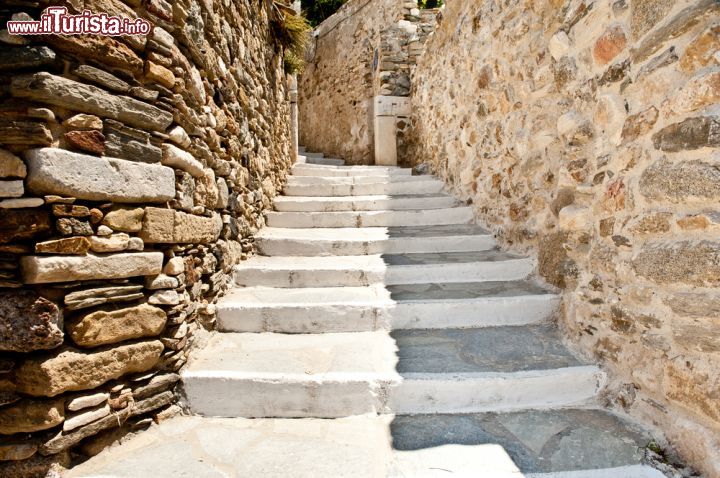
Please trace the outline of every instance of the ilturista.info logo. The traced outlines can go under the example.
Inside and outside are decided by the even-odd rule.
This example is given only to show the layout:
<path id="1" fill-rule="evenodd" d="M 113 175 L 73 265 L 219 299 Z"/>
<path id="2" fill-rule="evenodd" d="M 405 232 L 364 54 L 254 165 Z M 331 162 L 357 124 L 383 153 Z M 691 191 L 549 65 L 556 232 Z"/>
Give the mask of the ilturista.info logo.
<path id="1" fill-rule="evenodd" d="M 143 19 L 134 19 L 112 16 L 105 13 L 96 13 L 86 10 L 79 14 L 69 14 L 67 7 L 49 7 L 44 11 L 39 20 L 32 20 L 24 21 L 12 20 L 7 22 L 8 33 L 12 35 L 79 35 L 88 34 L 108 36 L 137 35 L 146 35 L 151 31 L 152 27 L 150 23 Z"/>

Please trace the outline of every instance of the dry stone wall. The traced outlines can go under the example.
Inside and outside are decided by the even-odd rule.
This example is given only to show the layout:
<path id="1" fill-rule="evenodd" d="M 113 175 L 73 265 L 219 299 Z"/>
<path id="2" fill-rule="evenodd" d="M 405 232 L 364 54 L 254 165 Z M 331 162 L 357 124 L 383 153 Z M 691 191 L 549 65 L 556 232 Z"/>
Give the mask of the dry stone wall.
<path id="1" fill-rule="evenodd" d="M 253 233 L 265 222 L 262 215 L 283 183 L 290 165 L 289 110 L 281 52 L 271 35 L 269 3 L 249 0 L 71 0 L 63 2 L 31 1 L 2 2 L 0 9 L 0 476 L 45 476 L 46 470 L 90 457 L 119 437 L 179 412 L 174 391 L 194 337 L 214 324 L 214 301 L 229 287 L 231 267 L 253 251 Z M 16 37 L 3 30 L 6 20 L 37 18 L 49 3 L 66 6 L 72 13 L 87 10 L 149 20 L 154 28 L 149 35 L 130 37 L 60 36 Z"/>
<path id="2" fill-rule="evenodd" d="M 661 428 L 686 459 L 710 476 L 720 476 L 720 218 L 718 213 L 720 153 L 720 3 L 713 0 L 467 0 L 448 2 L 441 25 L 430 40 L 413 78 L 412 158 L 442 176 L 458 196 L 476 205 L 477 217 L 492 228 L 508 248 L 537 251 L 542 277 L 564 290 L 563 320 L 571 341 L 607 367 L 611 378 L 607 393 L 607 402 Z"/>
<path id="3" fill-rule="evenodd" d="M 308 64 L 299 81 L 299 141 L 311 151 L 322 152 L 331 157 L 343 158 L 350 164 L 373 164 L 372 98 L 382 90 L 389 90 L 391 84 L 409 92 L 407 78 L 401 71 L 409 51 L 409 39 L 403 32 L 419 32 L 416 23 L 424 21 L 414 1 L 405 2 L 396 0 L 351 0 L 317 28 L 308 56 Z M 398 28 L 393 36 L 388 30 L 394 27 Z M 381 53 L 385 58 L 381 61 Z"/>

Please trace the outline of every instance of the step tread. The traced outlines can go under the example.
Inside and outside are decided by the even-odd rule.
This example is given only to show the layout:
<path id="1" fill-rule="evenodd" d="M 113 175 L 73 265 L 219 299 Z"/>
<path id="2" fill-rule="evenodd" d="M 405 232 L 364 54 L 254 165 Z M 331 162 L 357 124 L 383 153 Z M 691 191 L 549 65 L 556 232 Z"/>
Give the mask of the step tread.
<path id="1" fill-rule="evenodd" d="M 594 409 L 562 409 L 558 410 L 531 410 L 503 413 L 417 415 L 396 417 L 392 424 L 393 446 L 402 455 L 455 445 L 471 449 L 487 445 L 501 446 L 505 450 L 523 473 L 545 473 L 600 469 L 610 469 L 643 464 L 643 449 L 649 441 L 648 435 L 637 426 L 604 410 Z M 664 476 L 655 470 L 648 468 L 635 475 L 624 475 L 621 470 L 598 476 L 613 477 Z M 443 467 L 441 459 L 435 461 L 434 466 Z M 445 463 L 452 468 L 455 463 Z"/>
<path id="2" fill-rule="evenodd" d="M 424 265 L 447 264 L 476 263 L 481 262 L 496 262 L 520 260 L 528 260 L 527 258 L 516 254 L 508 253 L 498 250 L 486 250 L 488 251 L 428 253 L 382 254 L 382 259 L 388 266 L 405 266 Z"/>
<path id="3" fill-rule="evenodd" d="M 390 334 L 397 342 L 399 361 L 397 369 L 400 374 L 440 374 L 509 373 L 540 370 L 547 370 L 588 365 L 574 356 L 563 344 L 558 328 L 550 324 L 540 324 L 515 327 L 492 327 L 477 329 L 398 330 Z"/>
<path id="4" fill-rule="evenodd" d="M 423 176 L 401 175 L 397 175 L 377 176 L 368 175 L 340 176 L 290 176 L 288 184 L 292 185 L 303 186 L 315 185 L 319 186 L 336 185 L 344 186 L 349 185 L 383 184 L 402 183 L 425 183 L 427 182 L 438 183 L 442 181 L 433 176 Z"/>
<path id="5" fill-rule="evenodd" d="M 397 361 L 394 341 L 385 332 L 358 332 L 329 334 L 289 335 L 273 333 L 226 333 L 216 334 L 203 349 L 198 350 L 183 374 L 185 378 L 195 376 L 244 377 L 267 377 L 282 380 L 290 378 L 297 381 L 309 381 L 339 376 L 364 380 L 364 376 L 394 380 L 397 376 L 395 366 Z"/>
<path id="6" fill-rule="evenodd" d="M 431 198 L 449 198 L 453 197 L 444 193 L 429 193 L 427 194 L 408 194 L 386 195 L 379 194 L 375 195 L 345 196 L 280 196 L 275 199 L 275 202 L 286 202 L 290 203 L 307 202 L 354 202 L 374 200 L 416 199 Z"/>
<path id="7" fill-rule="evenodd" d="M 531 280 L 519 280 L 517 281 L 499 281 L 452 283 L 409 284 L 399 285 L 393 285 L 387 287 L 391 294 L 391 298 L 396 301 L 421 301 L 454 300 L 464 300 L 484 298 L 499 298 L 534 295 L 555 295 L 552 291 Z"/>

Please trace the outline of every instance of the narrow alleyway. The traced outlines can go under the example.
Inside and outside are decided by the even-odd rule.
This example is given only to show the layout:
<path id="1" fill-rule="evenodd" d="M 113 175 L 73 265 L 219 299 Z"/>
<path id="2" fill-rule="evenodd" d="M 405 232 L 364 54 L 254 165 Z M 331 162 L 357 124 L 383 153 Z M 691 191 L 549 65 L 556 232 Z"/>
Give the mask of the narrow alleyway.
<path id="1" fill-rule="evenodd" d="M 661 473 L 641 463 L 650 435 L 601 409 L 597 395 L 606 378 L 602 370 L 575 357 L 564 345 L 552 320 L 560 298 L 534 279 L 534 261 L 499 251 L 491 235 L 473 223 L 473 211 L 443 192 L 443 183 L 433 177 L 412 175 L 409 169 L 362 166 L 348 168 L 331 159 L 302 157 L 257 239 L 260 254 L 235 268 L 235 288 L 218 305 L 218 331 L 202 350 L 196 350 L 182 376 L 188 411 L 196 415 L 173 418 L 75 468 L 68 476 L 316 477 L 363 476 L 589 477 L 618 478 L 663 477 Z"/>

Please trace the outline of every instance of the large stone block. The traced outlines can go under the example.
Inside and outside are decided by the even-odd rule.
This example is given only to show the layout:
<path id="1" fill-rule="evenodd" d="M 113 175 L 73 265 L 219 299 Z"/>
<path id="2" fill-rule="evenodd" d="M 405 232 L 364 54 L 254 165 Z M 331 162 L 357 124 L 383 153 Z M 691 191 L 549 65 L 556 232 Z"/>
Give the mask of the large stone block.
<path id="1" fill-rule="evenodd" d="M 44 430 L 51 428 L 58 425 L 64 421 L 64 399 L 56 399 L 54 400 L 24 400 L 16 404 L 6 407 L 0 409 L 0 434 L 6 435 L 18 433 L 26 433 Z"/>
<path id="2" fill-rule="evenodd" d="M 68 391 L 89 390 L 129 373 L 144 372 L 153 368 L 157 363 L 164 348 L 160 341 L 150 341 L 124 345 L 92 352 L 84 352 L 66 347 L 57 354 L 29 359 L 24 362 L 16 369 L 15 374 L 18 391 L 31 396 L 47 396 L 52 397 Z"/>
<path id="3" fill-rule="evenodd" d="M 74 318 L 66 322 L 66 329 L 75 343 L 82 347 L 93 347 L 110 344 L 132 339 L 156 336 L 160 334 L 164 328 L 167 320 L 166 314 L 162 309 L 145 304 L 120 310 L 106 311 L 97 311 Z"/>
<path id="4" fill-rule="evenodd" d="M 124 253 L 108 255 L 64 256 L 25 256 L 20 261 L 23 278 L 26 284 L 36 284 L 105 279 L 124 278 L 153 275 L 159 274 L 162 270 L 163 256 L 162 252 L 146 252 L 142 253 Z"/>
<path id="5" fill-rule="evenodd" d="M 633 266 L 638 275 L 649 279 L 659 284 L 684 284 L 696 286 L 715 287 L 720 286 L 720 243 L 707 241 L 680 241 L 672 243 L 652 243 L 645 245 L 641 251 L 633 260 Z"/>
<path id="6" fill-rule="evenodd" d="M 62 315 L 57 305 L 31 291 L 0 291 L 0 351 L 25 352 L 47 349 L 52 349 L 61 345 L 64 337 L 62 319 Z"/>
<path id="7" fill-rule="evenodd" d="M 116 120 L 138 128 L 163 131 L 169 127 L 174 119 L 171 114 L 156 107 L 129 97 L 111 94 L 100 88 L 53 75 L 49 73 L 42 72 L 29 75 L 16 76 L 12 80 L 10 88 L 13 95 L 19 97 L 38 101 L 80 112 L 92 114 L 102 117 Z"/>
<path id="8" fill-rule="evenodd" d="M 694 199 L 699 200 L 712 200 L 717 201 L 720 197 L 720 169 L 717 164 L 698 160 L 673 162 L 665 158 L 661 158 L 646 169 L 640 179 L 640 192 L 649 199 L 660 201 L 667 201 L 679 203 Z"/>
<path id="9" fill-rule="evenodd" d="M 80 199 L 126 203 L 165 202 L 175 197 L 175 178 L 173 169 L 159 165 L 147 164 L 112 158 L 100 158 L 54 148 L 44 148 L 29 151 L 26 155 L 28 166 L 27 188 L 37 194 L 55 194 L 75 197 Z"/>
<path id="10" fill-rule="evenodd" d="M 139 235 L 145 243 L 211 243 L 217 241 L 222 229 L 222 219 L 217 213 L 211 217 L 198 216 L 168 209 L 153 208 L 146 208 L 142 230 Z"/>

